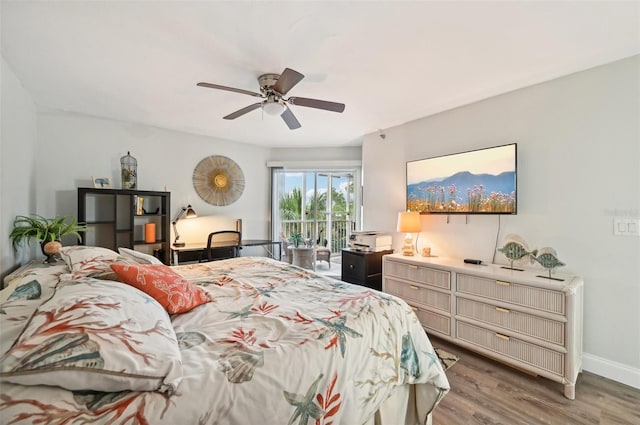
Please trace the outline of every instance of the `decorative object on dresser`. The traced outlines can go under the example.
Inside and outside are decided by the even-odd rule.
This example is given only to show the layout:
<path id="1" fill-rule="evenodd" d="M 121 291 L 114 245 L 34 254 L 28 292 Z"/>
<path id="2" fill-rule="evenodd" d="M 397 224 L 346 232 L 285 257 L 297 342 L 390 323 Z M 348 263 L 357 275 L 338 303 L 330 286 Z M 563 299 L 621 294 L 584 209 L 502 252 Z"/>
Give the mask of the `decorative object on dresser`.
<path id="1" fill-rule="evenodd" d="M 197 217 L 197 214 L 190 204 L 186 207 L 182 207 L 181 211 L 178 214 L 172 222 L 174 233 L 175 238 L 173 245 L 175 247 L 183 247 L 187 244 L 183 241 L 179 241 L 179 234 L 177 230 L 177 222 L 182 218 L 193 218 Z"/>
<path id="2" fill-rule="evenodd" d="M 507 364 L 564 384 L 564 396 L 574 400 L 576 379 L 582 366 L 583 302 L 583 279 L 577 276 L 563 275 L 561 283 L 538 277 L 532 268 L 521 271 L 506 269 L 494 264 L 465 264 L 462 259 L 407 257 L 395 254 L 383 257 L 383 291 L 401 297 L 411 305 L 427 332 Z"/>
<path id="3" fill-rule="evenodd" d="M 203 200 L 212 205 L 219 206 L 230 205 L 240 198 L 244 190 L 245 182 L 244 175 L 241 169 L 236 162 L 225 156 L 216 155 L 207 157 L 200 161 L 195 168 L 193 174 L 193 184 L 196 191 Z"/>
<path id="4" fill-rule="evenodd" d="M 539 275 L 536 277 L 541 277 L 554 280 L 563 281 L 564 280 L 560 278 L 556 278 L 551 276 L 553 270 L 558 267 L 566 265 L 558 259 L 556 251 L 550 247 L 544 247 L 539 250 L 538 254 L 533 256 L 532 258 L 541 265 L 548 270 L 548 276 Z"/>
<path id="5" fill-rule="evenodd" d="M 87 227 L 77 224 L 76 217 L 69 217 L 63 216 L 49 219 L 36 214 L 29 216 L 16 216 L 10 236 L 14 250 L 17 250 L 19 246 L 25 243 L 29 244 L 31 239 L 35 239 L 40 244 L 42 252 L 46 257 L 43 263 L 54 263 L 58 261 L 58 251 L 62 247 L 61 240 L 64 236 L 72 236 L 82 241 L 80 232 L 85 231 Z"/>
<path id="6" fill-rule="evenodd" d="M 382 290 L 382 259 L 384 255 L 393 253 L 393 250 L 372 251 L 364 251 L 348 249 L 343 249 L 341 263 L 341 280 L 378 290 Z"/>
<path id="7" fill-rule="evenodd" d="M 514 261 L 519 261 L 523 259 L 529 258 L 532 263 L 538 250 L 530 250 L 527 244 L 521 236 L 514 234 L 507 234 L 504 239 L 505 243 L 503 247 L 498 249 L 498 251 L 502 252 L 510 262 L 510 266 L 502 268 L 520 271 L 524 271 L 523 269 L 515 268 L 513 265 Z"/>
<path id="8" fill-rule="evenodd" d="M 417 212 L 401 212 L 398 214 L 397 229 L 398 232 L 405 233 L 404 244 L 402 251 L 403 255 L 408 256 L 413 256 L 417 248 L 416 248 L 418 236 L 421 229 L 421 223 L 420 214 Z M 415 245 L 413 242 L 412 237 L 412 233 L 417 233 Z"/>
<path id="9" fill-rule="evenodd" d="M 78 188 L 78 221 L 86 224 L 87 228 L 85 232 L 81 232 L 83 245 L 97 246 L 115 250 L 121 247 L 138 250 L 150 254 L 156 252 L 162 262 L 170 265 L 170 220 L 169 216 L 170 204 L 170 192 L 130 190 L 85 188 Z M 150 223 L 155 224 L 155 242 L 145 240 L 145 225 Z M 144 213 L 142 199 L 146 210 L 151 212 Z"/>

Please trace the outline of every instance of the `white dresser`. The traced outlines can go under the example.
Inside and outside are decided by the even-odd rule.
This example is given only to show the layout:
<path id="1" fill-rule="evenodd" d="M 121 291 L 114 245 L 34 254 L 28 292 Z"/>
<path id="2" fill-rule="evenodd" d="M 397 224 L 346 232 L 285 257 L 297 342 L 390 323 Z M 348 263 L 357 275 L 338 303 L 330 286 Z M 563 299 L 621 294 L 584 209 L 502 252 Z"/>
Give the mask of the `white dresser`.
<path id="1" fill-rule="evenodd" d="M 549 275 L 545 269 L 530 269 L 519 271 L 506 269 L 499 265 L 479 265 L 465 264 L 462 259 L 431 257 L 407 256 L 392 254 L 383 257 L 383 291 L 400 297 L 412 306 L 426 331 L 456 344 L 522 369 L 564 384 L 564 395 L 570 399 L 575 399 L 575 383 L 582 366 L 582 342 L 583 280 L 576 276 L 554 273 L 551 280 L 537 275 Z"/>

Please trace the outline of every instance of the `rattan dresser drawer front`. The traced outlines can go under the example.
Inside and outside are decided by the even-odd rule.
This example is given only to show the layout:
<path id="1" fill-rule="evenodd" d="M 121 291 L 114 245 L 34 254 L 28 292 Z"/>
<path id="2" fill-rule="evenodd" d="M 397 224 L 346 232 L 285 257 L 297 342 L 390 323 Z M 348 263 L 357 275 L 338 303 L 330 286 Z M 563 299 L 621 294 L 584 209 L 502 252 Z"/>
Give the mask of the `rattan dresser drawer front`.
<path id="1" fill-rule="evenodd" d="M 416 314 L 422 326 L 428 329 L 447 335 L 451 335 L 451 318 L 434 312 L 422 309 L 412 306 L 412 308 Z"/>
<path id="2" fill-rule="evenodd" d="M 446 312 L 451 312 L 451 295 L 449 294 L 429 289 L 425 287 L 389 278 L 387 278 L 386 283 L 385 292 L 395 295 L 405 300 L 432 307 L 442 310 Z"/>
<path id="3" fill-rule="evenodd" d="M 462 321 L 456 321 L 456 334 L 457 338 L 511 358 L 519 362 L 523 362 L 530 365 L 547 371 L 560 376 L 564 376 L 564 364 L 565 358 L 564 354 L 542 347 L 484 329 L 467 323 Z"/>
<path id="4" fill-rule="evenodd" d="M 394 261 L 388 261 L 386 265 L 387 269 L 386 274 L 418 282 L 446 289 L 450 289 L 451 285 L 450 272 L 438 270 L 430 268 L 408 264 L 399 263 Z"/>
<path id="5" fill-rule="evenodd" d="M 472 294 L 492 299 L 499 300 L 531 308 L 554 313 L 564 315 L 565 311 L 565 300 L 564 293 L 548 289 L 502 281 L 489 279 L 461 274 L 457 274 L 457 288 L 458 292 Z"/>
<path id="6" fill-rule="evenodd" d="M 494 325 L 526 335 L 544 340 L 559 345 L 564 346 L 564 340 L 565 328 L 564 323 L 537 316 L 468 299 L 461 297 L 457 297 L 456 301 L 456 313 L 458 316 L 470 318 L 478 321 Z"/>

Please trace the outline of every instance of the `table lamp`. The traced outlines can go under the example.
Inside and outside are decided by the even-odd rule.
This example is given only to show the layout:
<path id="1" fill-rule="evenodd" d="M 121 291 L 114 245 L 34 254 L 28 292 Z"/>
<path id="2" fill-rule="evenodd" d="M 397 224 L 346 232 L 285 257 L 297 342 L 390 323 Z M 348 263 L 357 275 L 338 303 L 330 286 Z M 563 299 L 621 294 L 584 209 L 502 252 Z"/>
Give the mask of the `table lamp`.
<path id="1" fill-rule="evenodd" d="M 187 244 L 184 242 L 179 242 L 179 235 L 177 231 L 177 227 L 176 225 L 179 220 L 184 217 L 187 218 L 193 218 L 197 217 L 197 213 L 194 210 L 190 204 L 186 207 L 182 207 L 180 212 L 172 222 L 175 238 L 173 245 L 175 247 L 183 247 Z"/>
<path id="2" fill-rule="evenodd" d="M 412 233 L 419 233 L 421 230 L 421 226 L 420 213 L 416 212 L 401 212 L 398 214 L 397 231 L 400 232 L 405 233 L 404 244 L 402 251 L 403 255 L 408 256 L 413 256 L 416 249 L 412 239 Z M 417 236 L 416 241 L 417 243 Z"/>

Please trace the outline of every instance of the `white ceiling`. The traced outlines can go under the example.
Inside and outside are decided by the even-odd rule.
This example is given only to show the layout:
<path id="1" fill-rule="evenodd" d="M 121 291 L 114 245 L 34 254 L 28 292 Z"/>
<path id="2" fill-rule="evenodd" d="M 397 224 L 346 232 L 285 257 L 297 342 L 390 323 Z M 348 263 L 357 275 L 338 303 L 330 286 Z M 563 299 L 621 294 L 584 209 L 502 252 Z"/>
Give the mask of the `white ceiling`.
<path id="1" fill-rule="evenodd" d="M 0 12 L 2 55 L 39 107 L 59 109 L 265 146 L 290 147 L 359 145 L 363 135 L 512 90 L 640 53 L 640 2 L 485 2 L 317 2 L 111 1 L 2 1 Z M 258 91 L 257 76 L 264 73 L 280 73 L 286 66 L 307 75 L 288 95 L 323 99 L 347 104 L 342 114 L 296 106 L 291 107 L 303 128 L 290 131 L 279 117 L 264 115 L 259 109 L 230 122 L 221 117 L 257 101 L 254 97 L 195 86 L 201 81 Z"/>

